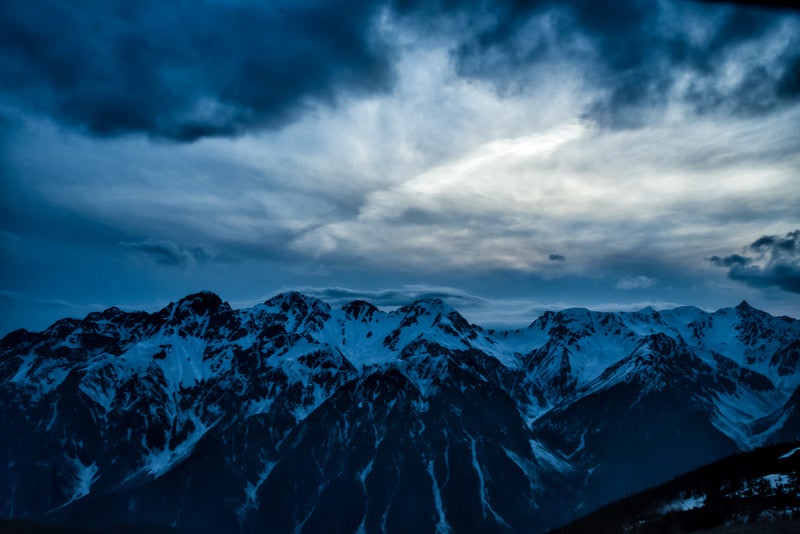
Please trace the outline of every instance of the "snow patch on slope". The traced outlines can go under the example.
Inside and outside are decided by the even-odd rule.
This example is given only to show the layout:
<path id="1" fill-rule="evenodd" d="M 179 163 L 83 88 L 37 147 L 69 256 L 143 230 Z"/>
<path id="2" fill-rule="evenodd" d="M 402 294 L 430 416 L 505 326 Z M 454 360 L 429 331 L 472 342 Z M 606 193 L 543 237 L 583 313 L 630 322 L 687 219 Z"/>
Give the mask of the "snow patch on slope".
<path id="1" fill-rule="evenodd" d="M 75 470 L 73 493 L 69 500 L 63 506 L 67 505 L 90 494 L 92 485 L 98 478 L 97 474 L 99 469 L 95 461 L 85 466 L 79 458 L 73 458 L 72 465 Z"/>
<path id="2" fill-rule="evenodd" d="M 153 478 L 156 478 L 166 473 L 183 460 L 188 457 L 196 445 L 206 432 L 215 426 L 217 422 L 207 426 L 197 416 L 189 418 L 195 424 L 195 429 L 188 435 L 184 441 L 176 445 L 174 448 L 166 447 L 164 449 L 152 450 L 143 458 L 143 465 L 141 471 Z"/>
<path id="3" fill-rule="evenodd" d="M 661 509 L 660 513 L 664 514 L 676 511 L 686 511 L 701 508 L 705 505 L 706 495 L 700 495 L 696 496 L 690 496 L 679 499 L 666 505 Z"/>
<path id="4" fill-rule="evenodd" d="M 540 442 L 536 440 L 530 440 L 530 444 L 535 458 L 556 471 L 564 473 L 569 472 L 574 470 L 571 464 L 565 459 L 558 454 L 552 451 Z"/>
<path id="5" fill-rule="evenodd" d="M 795 454 L 796 453 L 800 452 L 800 447 L 798 447 L 779 457 L 779 459 L 785 459 L 789 458 Z"/>

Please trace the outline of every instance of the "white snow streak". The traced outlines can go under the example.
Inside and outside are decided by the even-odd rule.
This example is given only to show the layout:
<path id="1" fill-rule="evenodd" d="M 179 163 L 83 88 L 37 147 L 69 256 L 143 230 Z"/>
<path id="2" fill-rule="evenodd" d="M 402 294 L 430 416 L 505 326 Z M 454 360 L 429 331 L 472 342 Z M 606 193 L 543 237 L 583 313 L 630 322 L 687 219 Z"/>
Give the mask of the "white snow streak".
<path id="1" fill-rule="evenodd" d="M 442 534 L 448 534 L 453 530 L 446 519 L 446 515 L 443 506 L 440 490 L 435 476 L 434 461 L 431 460 L 427 462 L 427 469 L 432 481 L 432 489 L 434 500 L 439 520 L 436 526 L 437 533 Z"/>
<path id="2" fill-rule="evenodd" d="M 191 419 L 195 426 L 195 430 L 185 438 L 186 439 L 172 450 L 167 447 L 161 450 L 151 451 L 148 455 L 143 458 L 144 464 L 142 470 L 149 475 L 156 478 L 166 473 L 190 454 L 197 443 L 209 429 L 215 426 L 218 420 L 207 426 L 197 417 L 192 417 Z"/>
<path id="3" fill-rule="evenodd" d="M 488 497 L 485 485 L 485 480 L 477 457 L 476 440 L 468 434 L 466 436 L 470 439 L 471 447 L 472 463 L 478 477 L 479 485 L 479 494 L 481 502 L 483 518 L 487 516 L 487 510 L 489 511 L 497 522 L 503 525 L 508 525 L 494 510 L 488 500 Z"/>
<path id="4" fill-rule="evenodd" d="M 277 462 L 267 462 L 259 475 L 258 480 L 254 483 L 248 483 L 245 489 L 248 504 L 254 507 L 256 503 L 257 490 L 261 487 L 268 477 L 276 463 Z"/>
<path id="5" fill-rule="evenodd" d="M 563 458 L 549 449 L 537 440 L 530 440 L 530 443 L 534 456 L 539 460 L 553 469 L 563 473 L 573 471 L 572 465 Z M 583 446 L 583 441 L 584 437 L 582 434 L 581 441 L 581 446 Z"/>

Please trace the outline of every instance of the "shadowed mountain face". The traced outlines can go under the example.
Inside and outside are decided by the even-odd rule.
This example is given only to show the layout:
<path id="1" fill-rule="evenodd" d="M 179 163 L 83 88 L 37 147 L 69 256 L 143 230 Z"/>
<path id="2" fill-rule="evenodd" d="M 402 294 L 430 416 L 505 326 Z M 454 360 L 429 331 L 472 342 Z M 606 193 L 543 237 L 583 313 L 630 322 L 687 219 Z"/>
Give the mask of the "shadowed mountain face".
<path id="1" fill-rule="evenodd" d="M 359 300 L 339 309 L 298 293 L 283 294 L 251 309 L 234 310 L 213 293 L 193 294 L 155 313 L 126 313 L 114 308 L 79 319 L 63 319 L 39 334 L 17 330 L 0 341 L 0 451 L 0 515 L 78 528 L 111 528 L 117 525 L 158 525 L 188 532 L 385 531 L 539 531 L 562 524 L 601 505 L 721 457 L 777 440 L 800 439 L 800 361 L 797 356 L 800 321 L 770 316 L 745 304 L 708 314 L 696 308 L 603 314 L 580 309 L 545 314 L 525 329 L 499 332 L 481 330 L 439 300 L 423 300 L 387 313 Z"/>

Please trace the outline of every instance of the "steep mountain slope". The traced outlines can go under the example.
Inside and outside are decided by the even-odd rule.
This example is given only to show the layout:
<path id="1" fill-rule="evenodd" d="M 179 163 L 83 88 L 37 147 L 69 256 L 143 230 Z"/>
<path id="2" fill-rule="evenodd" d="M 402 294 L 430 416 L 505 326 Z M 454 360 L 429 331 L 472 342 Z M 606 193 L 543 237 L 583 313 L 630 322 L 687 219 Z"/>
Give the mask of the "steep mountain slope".
<path id="1" fill-rule="evenodd" d="M 552 534 L 637 532 L 691 532 L 712 529 L 746 532 L 749 525 L 754 532 L 795 532 L 800 530 L 800 441 L 763 447 L 749 452 L 733 455 L 685 474 L 659 486 L 610 504 L 587 516 L 556 530 Z"/>
<path id="2" fill-rule="evenodd" d="M 663 334 L 653 334 L 645 337 L 637 348 L 628 356 L 610 367 L 599 377 L 586 386 L 584 395 L 576 401 L 553 410 L 534 423 L 533 430 L 540 440 L 556 450 L 570 450 L 570 462 L 584 475 L 582 487 L 578 491 L 586 493 L 579 505 L 590 508 L 605 501 L 643 489 L 674 475 L 738 450 L 735 442 L 713 425 L 714 406 L 712 399 L 716 390 L 729 384 L 718 384 L 719 379 L 709 366 L 690 353 L 687 348 Z"/>
<path id="3" fill-rule="evenodd" d="M 199 292 L 152 314 L 111 309 L 79 319 L 63 319 L 42 332 L 13 331 L 0 342 L 0 432 L 11 437 L 0 442 L 0 518 L 28 518 L 82 528 L 107 528 L 117 524 L 165 525 L 191 532 L 319 530 L 323 525 L 342 531 L 467 530 L 534 531 L 552 527 L 607 502 L 733 452 L 800 435 L 798 347 L 800 321 L 773 317 L 745 305 L 710 313 L 694 308 L 630 313 L 602 313 L 579 309 L 544 314 L 525 329 L 501 332 L 482 330 L 439 300 L 422 300 L 388 313 L 360 300 L 338 309 L 298 293 L 281 294 L 251 309 L 233 310 L 215 294 Z"/>

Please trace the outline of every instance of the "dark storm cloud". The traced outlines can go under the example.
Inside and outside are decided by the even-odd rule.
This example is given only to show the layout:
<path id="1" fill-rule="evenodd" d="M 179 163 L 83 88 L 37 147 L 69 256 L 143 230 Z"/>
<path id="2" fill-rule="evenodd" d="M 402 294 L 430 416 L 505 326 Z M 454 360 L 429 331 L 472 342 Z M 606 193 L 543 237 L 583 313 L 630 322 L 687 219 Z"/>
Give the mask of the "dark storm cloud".
<path id="1" fill-rule="evenodd" d="M 778 236 L 763 236 L 751 244 L 750 249 L 761 252 L 766 251 L 770 251 L 770 249 L 776 249 L 779 251 L 785 251 L 791 253 L 798 248 L 798 240 L 800 236 L 800 230 L 796 230 L 796 231 L 788 233 L 783 239 Z"/>
<path id="2" fill-rule="evenodd" d="M 566 259 L 563 255 L 557 254 L 550 254 L 548 258 L 551 261 L 565 261 Z"/>
<path id="3" fill-rule="evenodd" d="M 504 89 L 513 90 L 543 81 L 531 67 L 544 60 L 575 62 L 587 82 L 601 90 L 601 94 L 586 110 L 587 116 L 610 128 L 637 126 L 647 119 L 641 110 L 658 109 L 670 100 L 689 74 L 689 83 L 678 96 L 702 113 L 718 111 L 745 115 L 773 110 L 800 97 L 800 37 L 783 44 L 777 58 L 765 57 L 736 62 L 744 73 L 730 85 L 721 86 L 717 83 L 738 46 L 757 43 L 773 36 L 787 18 L 797 18 L 794 13 L 747 6 L 705 4 L 679 0 L 663 3 L 646 0 L 602 2 L 583 0 L 564 2 L 541 0 L 494 2 L 490 7 L 484 2 L 442 2 L 438 4 L 442 10 L 461 13 L 477 31 L 467 34 L 455 54 L 461 75 L 485 78 Z M 700 40 L 687 29 L 692 26 L 705 28 L 709 33 Z M 431 13 L 429 8 L 418 8 L 424 13 Z"/>
<path id="4" fill-rule="evenodd" d="M 292 120 L 310 102 L 335 102 L 341 95 L 386 90 L 392 86 L 393 50 L 377 27 L 381 14 L 388 13 L 421 33 L 444 32 L 454 38 L 453 55 L 462 76 L 485 78 L 502 89 L 527 87 L 539 82 L 531 69 L 544 60 L 569 61 L 578 67 L 589 83 L 602 91 L 585 113 L 608 126 L 631 126 L 642 120 L 641 109 L 664 105 L 683 71 L 693 75 L 683 97 L 701 111 L 752 113 L 772 110 L 800 96 L 800 38 L 786 44 L 779 55 L 741 63 L 744 73 L 730 88 L 713 84 L 735 46 L 769 37 L 788 15 L 783 11 L 690 2 L 555 0 L 442 0 L 434 3 L 411 0 L 318 1 L 277 3 L 247 1 L 159 2 L 7 0 L 0 11 L 0 76 L 5 82 L 0 98 L 99 136 L 143 133 L 156 138 L 189 141 L 208 136 L 232 136 L 257 128 L 278 127 Z M 686 29 L 685 25 L 707 25 L 711 34 L 698 44 Z"/>
<path id="5" fill-rule="evenodd" d="M 241 1 L 165 2 L 154 0 L 131 2 L 111 1 L 7 0 L 0 10 L 0 77 L 10 101 L 50 115 L 60 122 L 75 125 L 99 137 L 140 131 L 154 137 L 185 141 L 207 136 L 236 134 L 254 127 L 283 124 L 310 99 L 335 100 L 338 91 L 372 91 L 386 86 L 389 74 L 387 59 L 369 33 L 375 8 L 372 2 L 288 2 L 284 4 Z"/>
<path id="6" fill-rule="evenodd" d="M 160 265 L 171 267 L 185 267 L 196 264 L 205 263 L 209 261 L 213 258 L 212 254 L 205 248 L 201 246 L 187 247 L 171 241 L 164 240 L 160 241 L 123 242 L 119 245 L 130 251 L 136 256 L 153 262 Z"/>
<path id="7" fill-rule="evenodd" d="M 752 243 L 746 250 L 745 255 L 734 254 L 724 257 L 715 256 L 709 259 L 715 266 L 728 268 L 728 277 L 746 283 L 754 287 L 776 287 L 792 293 L 800 293 L 800 230 L 795 230 L 783 236 L 771 235 L 763 236 Z"/>

